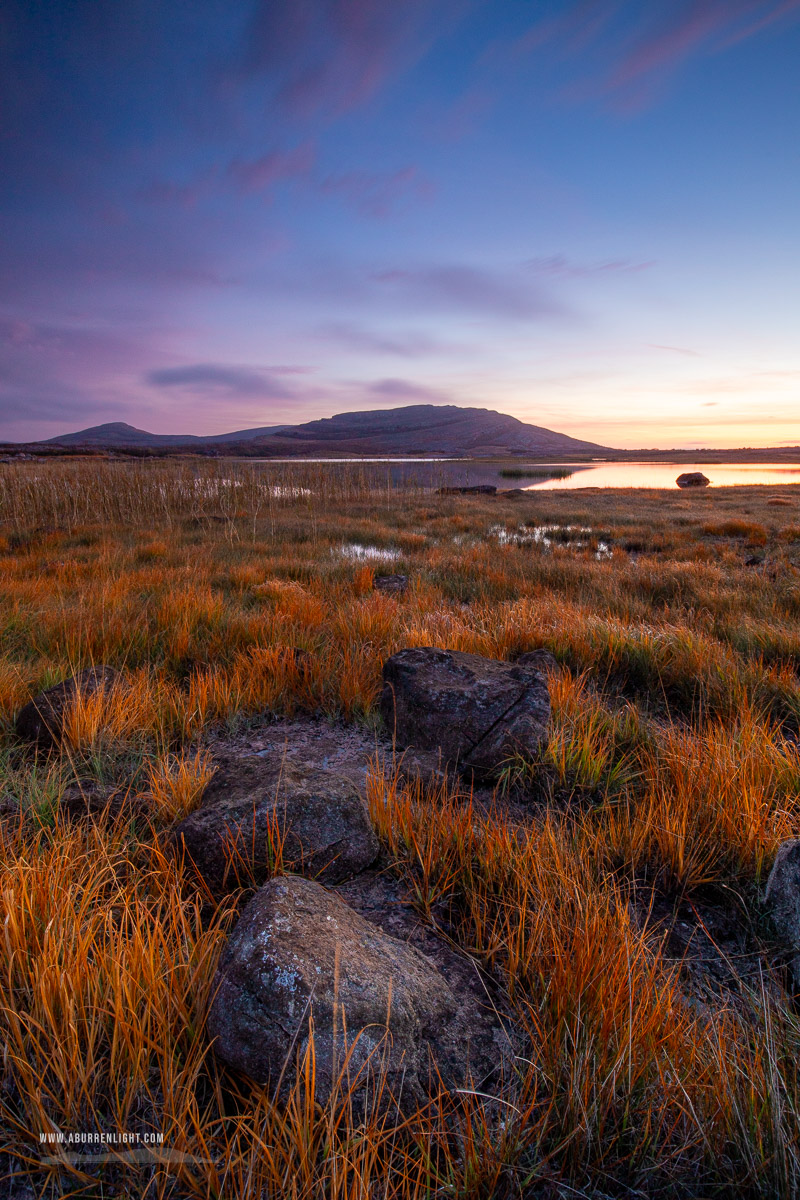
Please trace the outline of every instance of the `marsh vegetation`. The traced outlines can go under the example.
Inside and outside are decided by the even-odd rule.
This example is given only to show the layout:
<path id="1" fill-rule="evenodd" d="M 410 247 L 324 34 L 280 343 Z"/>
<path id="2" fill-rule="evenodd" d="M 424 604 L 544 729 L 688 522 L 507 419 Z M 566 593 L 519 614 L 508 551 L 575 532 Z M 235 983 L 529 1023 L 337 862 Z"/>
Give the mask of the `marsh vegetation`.
<path id="1" fill-rule="evenodd" d="M 294 465 L 268 484 L 257 470 L 153 464 L 26 464 L 0 474 L 0 623 L 2 989 L 4 1169 L 49 1195 L 308 1198 L 425 1197 L 796 1195 L 800 1178 L 800 1022 L 759 896 L 778 846 L 800 829 L 800 499 L 790 487 L 702 492 L 534 493 L 521 498 L 436 496 L 388 486 L 385 473 Z M 477 797 L 457 778 L 426 788 L 398 775 L 390 758 L 373 762 L 368 787 L 369 808 L 390 870 L 423 921 L 474 963 L 524 1048 L 491 1096 L 468 1090 L 400 1117 L 380 1096 L 365 1113 L 353 1106 L 346 1075 L 325 1108 L 313 1103 L 313 1051 L 304 1055 L 286 1102 L 216 1064 L 203 1028 L 214 966 L 248 888 L 219 901 L 165 847 L 167 829 L 195 806 L 214 768 L 208 735 L 234 735 L 286 716 L 376 731 L 382 662 L 398 648 L 437 645 L 506 660 L 545 646 L 559 663 L 550 678 L 551 736 L 538 761 L 509 761 L 494 795 Z M 94 663 L 123 671 L 127 685 L 74 705 L 59 749 L 36 752 L 14 737 L 13 716 L 34 692 Z M 167 1164 L 43 1165 L 39 1132 L 77 1130 L 158 1132 L 173 1155 Z M 374 574 L 386 556 L 410 584 L 398 597 L 373 589 Z M 83 817 L 62 800 L 73 789 L 118 800 Z"/>

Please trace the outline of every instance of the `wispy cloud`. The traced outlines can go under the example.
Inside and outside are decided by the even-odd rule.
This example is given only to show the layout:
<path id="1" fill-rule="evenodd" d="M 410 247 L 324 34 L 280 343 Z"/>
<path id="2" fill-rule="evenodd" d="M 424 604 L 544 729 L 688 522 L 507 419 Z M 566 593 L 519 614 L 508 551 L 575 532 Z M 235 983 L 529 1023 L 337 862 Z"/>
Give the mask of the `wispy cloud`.
<path id="1" fill-rule="evenodd" d="M 669 9 L 665 20 L 656 20 L 656 28 L 639 39 L 621 59 L 607 79 L 607 85 L 610 90 L 620 89 L 654 74 L 673 70 L 700 49 L 718 50 L 753 36 L 782 18 L 800 13 L 800 0 L 692 0 L 677 9 Z"/>
<path id="2" fill-rule="evenodd" d="M 407 268 L 390 268 L 373 273 L 372 280 L 388 292 L 405 302 L 438 310 L 460 311 L 477 315 L 522 319 L 564 314 L 564 308 L 553 296 L 534 284 L 523 270 L 492 270 L 464 265 L 441 264 Z"/>
<path id="3" fill-rule="evenodd" d="M 318 333 L 323 339 L 335 342 L 345 347 L 362 353 L 407 359 L 415 359 L 440 355 L 457 355 L 462 358 L 471 352 L 471 348 L 462 343 L 448 342 L 420 331 L 393 331 L 388 333 L 350 322 L 334 322 L 320 327 Z"/>
<path id="4" fill-rule="evenodd" d="M 656 349 L 663 351 L 690 357 L 701 357 L 698 351 L 683 347 L 665 344 L 649 343 L 650 347 Z"/>
<path id="5" fill-rule="evenodd" d="M 654 0 L 645 7 L 636 0 L 574 0 L 558 14 L 537 20 L 521 36 L 493 43 L 484 57 L 485 64 L 495 71 L 547 48 L 557 53 L 563 64 L 572 60 L 581 70 L 562 89 L 563 96 L 582 100 L 604 96 L 622 108 L 640 107 L 652 99 L 656 88 L 695 55 L 719 52 L 757 35 L 781 22 L 800 18 L 800 0 L 683 0 L 682 4 L 666 0 Z"/>
<path id="6" fill-rule="evenodd" d="M 315 152 L 313 144 L 307 141 L 287 151 L 275 150 L 254 159 L 234 159 L 227 167 L 226 175 L 241 191 L 249 193 L 267 191 L 280 181 L 308 177 L 314 164 Z"/>
<path id="7" fill-rule="evenodd" d="M 364 390 L 367 397 L 382 401 L 393 401 L 399 404 L 413 402 L 418 403 L 439 404 L 448 402 L 450 398 L 443 391 L 398 378 L 391 378 L 373 382 L 365 386 Z"/>
<path id="8" fill-rule="evenodd" d="M 246 367 L 206 363 L 153 370 L 146 375 L 146 382 L 155 388 L 180 389 L 207 394 L 232 396 L 242 398 L 289 399 L 294 396 L 294 389 L 283 380 L 282 375 L 299 373 L 297 368 L 282 368 L 263 370 Z"/>
<path id="9" fill-rule="evenodd" d="M 579 263 L 562 254 L 532 258 L 524 264 L 527 268 L 539 274 L 567 278 L 588 278 L 596 276 L 639 273 L 655 266 L 654 260 L 641 261 L 630 259 L 617 259 L 600 261 L 595 263 Z"/>
<path id="10" fill-rule="evenodd" d="M 323 110 L 330 114 L 346 112 L 368 100 L 388 80 L 421 57 L 446 25 L 448 14 L 456 8 L 459 0 L 404 0 L 394 5 L 383 0 L 259 0 L 247 29 L 237 68 L 246 75 L 265 75 L 274 80 L 277 101 L 295 115 L 306 116 Z"/>
<path id="11" fill-rule="evenodd" d="M 435 191 L 433 183 L 425 177 L 418 166 L 411 164 L 393 172 L 351 171 L 328 175 L 319 186 L 322 194 L 343 196 L 355 209 L 363 215 L 375 218 L 383 218 L 392 214 L 397 207 L 410 200 L 422 200 L 431 199 Z"/>

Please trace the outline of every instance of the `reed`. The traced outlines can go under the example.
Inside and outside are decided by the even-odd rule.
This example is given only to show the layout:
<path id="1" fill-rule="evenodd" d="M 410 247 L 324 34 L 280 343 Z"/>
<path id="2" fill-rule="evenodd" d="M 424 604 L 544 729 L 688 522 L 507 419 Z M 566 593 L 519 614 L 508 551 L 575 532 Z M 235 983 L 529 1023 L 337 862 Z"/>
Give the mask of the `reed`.
<path id="1" fill-rule="evenodd" d="M 0 473 L 0 881 L 5 910 L 0 959 L 0 1108 L 7 1168 L 45 1194 L 372 1199 L 557 1195 L 796 1196 L 800 1169 L 797 1014 L 770 962 L 769 933 L 759 925 L 758 895 L 777 848 L 799 823 L 800 542 L 769 488 L 697 495 L 555 492 L 514 499 L 436 496 L 416 485 L 395 489 L 381 466 L 198 462 L 65 462 L 6 465 Z M 216 962 L 249 887 L 220 902 L 165 846 L 169 825 L 195 807 L 212 770 L 206 738 L 277 713 L 376 724 L 382 661 L 400 647 L 429 643 L 507 659 L 544 645 L 554 653 L 552 734 L 537 761 L 511 761 L 491 804 L 454 778 L 425 790 L 375 762 L 368 780 L 369 807 L 384 849 L 420 916 L 474 963 L 516 1040 L 515 1058 L 491 1095 L 439 1096 L 418 1112 L 400 1116 L 380 1087 L 367 1111 L 357 1107 L 346 1070 L 326 1107 L 313 1104 L 313 1036 L 283 1104 L 217 1065 L 203 1029 Z M 663 913 L 733 897 L 754 909 L 749 956 L 765 963 L 761 975 L 731 972 L 726 989 L 698 997 L 683 961 L 671 954 Z M 100 662 L 121 670 L 125 686 L 75 700 L 60 750 L 36 753 L 15 738 L 12 718 L 30 694 Z M 43 1168 L 38 1132 L 75 1129 L 161 1132 L 178 1165 L 113 1162 L 88 1172 L 61 1161 Z M 58 804 L 65 788 L 99 784 L 146 803 L 77 819 Z M 374 575 L 385 569 L 410 575 L 402 598 L 373 591 Z M 542 543 L 532 532 L 545 527 L 585 531 Z M 357 558 L 353 545 L 397 555 Z M 271 862 L 284 869 L 277 829 Z M 595 556 L 599 539 L 611 546 L 611 559 Z"/>

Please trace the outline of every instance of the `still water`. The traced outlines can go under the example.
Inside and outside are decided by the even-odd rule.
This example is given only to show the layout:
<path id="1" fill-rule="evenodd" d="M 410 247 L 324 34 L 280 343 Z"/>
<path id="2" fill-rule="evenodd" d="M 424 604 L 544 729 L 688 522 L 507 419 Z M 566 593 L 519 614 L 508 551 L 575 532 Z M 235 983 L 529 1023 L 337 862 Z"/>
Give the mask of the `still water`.
<path id="1" fill-rule="evenodd" d="M 566 463 L 561 469 L 575 471 L 570 477 L 527 481 L 520 479 L 516 485 L 526 489 L 552 489 L 593 487 L 614 488 L 640 487 L 645 488 L 675 488 L 678 475 L 689 472 L 701 471 L 710 481 L 711 486 L 721 486 L 767 484 L 800 484 L 800 464 L 737 464 L 641 463 L 614 463 L 579 464 L 573 467 Z"/>
<path id="2" fill-rule="evenodd" d="M 422 487 L 493 485 L 502 490 L 517 488 L 528 490 L 578 489 L 591 487 L 608 488 L 675 488 L 677 475 L 687 472 L 702 471 L 714 487 L 755 484 L 800 484 L 800 464 L 709 464 L 654 462 L 535 463 L 526 464 L 524 460 L 492 461 L 438 458 L 412 459 L 385 458 L 257 460 L 266 464 L 293 463 L 329 463 L 333 469 L 341 463 L 362 463 L 384 468 L 394 485 L 411 484 Z"/>

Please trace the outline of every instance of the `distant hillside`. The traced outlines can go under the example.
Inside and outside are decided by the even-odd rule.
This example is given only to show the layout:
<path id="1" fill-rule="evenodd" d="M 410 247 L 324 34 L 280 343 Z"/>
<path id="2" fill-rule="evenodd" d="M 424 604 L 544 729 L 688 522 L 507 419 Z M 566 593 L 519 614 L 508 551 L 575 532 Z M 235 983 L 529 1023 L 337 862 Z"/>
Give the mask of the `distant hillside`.
<path id="1" fill-rule="evenodd" d="M 397 409 L 346 413 L 301 425 L 264 440 L 272 448 L 292 441 L 313 444 L 317 447 L 365 454 L 386 453 L 400 454 L 405 453 L 441 454 L 458 456 L 508 454 L 586 454 L 605 450 L 601 446 L 521 421 L 513 417 L 490 410 L 452 406 L 416 405 Z"/>
<path id="2" fill-rule="evenodd" d="M 124 422 L 110 422 L 72 433 L 57 436 L 41 443 L 45 445 L 106 447 L 111 448 L 153 448 L 213 444 L 220 442 L 242 441 L 273 434 L 285 428 L 279 425 L 243 430 L 228 434 L 201 436 L 185 434 L 170 435 L 154 434 L 136 428 Z"/>
<path id="3" fill-rule="evenodd" d="M 308 456 L 321 454 L 388 455 L 420 454 L 462 457 L 501 455 L 582 455 L 605 452 L 607 448 L 546 429 L 491 410 L 451 406 L 418 405 L 395 409 L 346 413 L 293 426 L 263 427 L 210 436 L 152 434 L 121 422 L 109 423 L 49 439 L 44 445 L 76 448 L 201 450 L 212 447 L 250 456 Z"/>

